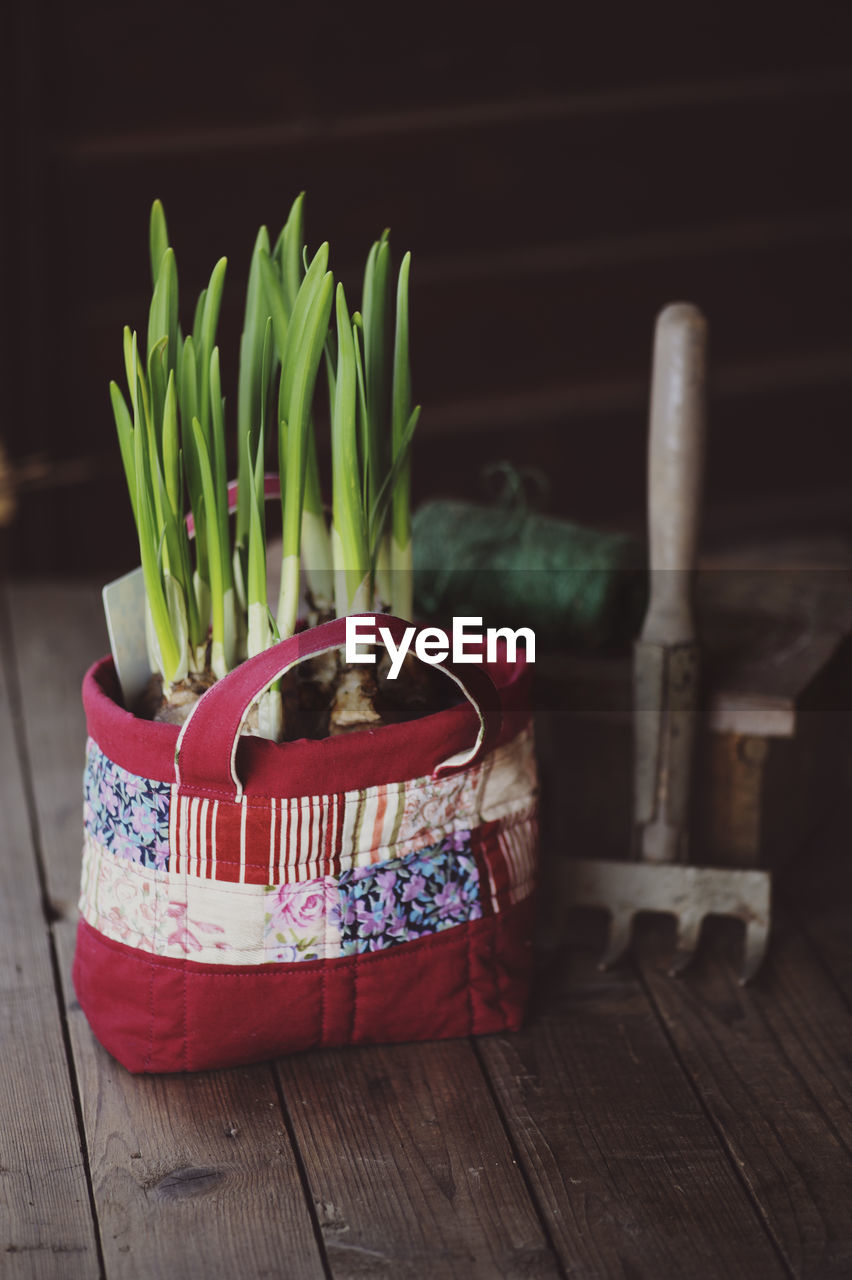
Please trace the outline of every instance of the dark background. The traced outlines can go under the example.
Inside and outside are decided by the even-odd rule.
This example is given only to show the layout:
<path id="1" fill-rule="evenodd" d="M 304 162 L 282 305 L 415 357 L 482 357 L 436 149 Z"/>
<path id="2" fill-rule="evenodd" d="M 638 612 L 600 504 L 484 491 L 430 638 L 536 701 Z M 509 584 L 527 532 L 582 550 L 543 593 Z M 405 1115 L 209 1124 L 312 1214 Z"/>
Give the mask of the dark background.
<path id="1" fill-rule="evenodd" d="M 207 4 L 126 7 L 104 0 L 59 7 L 31 0 L 7 13 L 0 47 L 3 137 L 0 438 L 14 459 L 19 481 L 17 518 L 2 537 L 4 562 L 14 571 L 123 571 L 138 559 L 108 402 L 108 380 L 122 377 L 121 332 L 125 322 L 144 330 L 148 304 L 147 219 L 155 195 L 165 203 L 187 309 L 223 252 L 231 262 L 219 337 L 232 400 L 248 253 L 261 221 L 276 235 L 294 196 L 305 188 L 309 245 L 330 239 L 334 271 L 357 293 L 366 248 L 386 225 L 398 253 L 411 248 L 415 398 L 424 404 L 416 462 L 416 494 L 481 493 L 481 463 L 503 457 L 547 471 L 551 510 L 586 521 L 624 525 L 641 522 L 647 389 L 653 316 L 667 300 L 694 300 L 710 317 L 713 373 L 707 487 L 709 529 L 759 525 L 772 512 L 792 529 L 852 526 L 852 293 L 852 177 L 850 173 L 852 50 L 849 0 L 784 7 L 740 4 L 464 5 L 234 4 L 223 17 Z"/>

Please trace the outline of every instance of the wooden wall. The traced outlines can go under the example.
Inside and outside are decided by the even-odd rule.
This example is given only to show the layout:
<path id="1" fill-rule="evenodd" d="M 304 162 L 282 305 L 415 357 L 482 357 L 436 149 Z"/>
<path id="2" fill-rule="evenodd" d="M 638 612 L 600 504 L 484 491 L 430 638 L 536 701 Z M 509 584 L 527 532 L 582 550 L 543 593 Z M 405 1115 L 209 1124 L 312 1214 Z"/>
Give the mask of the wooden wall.
<path id="1" fill-rule="evenodd" d="M 9 16 L 3 53 L 2 388 L 0 435 L 18 458 L 41 453 L 54 468 L 42 486 L 24 494 L 6 554 L 18 571 L 127 568 L 136 558 L 108 402 L 107 380 L 120 376 L 122 324 L 144 327 L 147 305 L 147 216 L 155 195 L 165 201 L 185 301 L 193 300 L 220 253 L 231 263 L 220 335 L 226 369 L 236 361 L 245 268 L 255 230 L 264 221 L 277 231 L 296 192 L 306 189 L 309 242 L 330 239 L 335 270 L 356 291 L 366 247 L 387 224 L 397 250 L 412 249 L 416 396 L 425 405 L 417 457 L 417 492 L 478 492 L 481 463 L 503 457 L 544 468 L 553 482 L 553 510 L 596 522 L 636 520 L 642 509 L 645 410 L 652 323 L 659 306 L 682 297 L 699 303 L 710 316 L 714 375 L 708 483 L 710 513 L 771 500 L 845 521 L 852 508 L 852 478 L 846 467 L 852 408 L 852 192 L 849 156 L 852 86 L 849 4 L 819 0 L 805 7 L 660 4 L 377 5 L 240 3 L 221 18 L 209 3 L 184 3 L 161 10 L 90 0 L 62 6 L 31 0 Z"/>

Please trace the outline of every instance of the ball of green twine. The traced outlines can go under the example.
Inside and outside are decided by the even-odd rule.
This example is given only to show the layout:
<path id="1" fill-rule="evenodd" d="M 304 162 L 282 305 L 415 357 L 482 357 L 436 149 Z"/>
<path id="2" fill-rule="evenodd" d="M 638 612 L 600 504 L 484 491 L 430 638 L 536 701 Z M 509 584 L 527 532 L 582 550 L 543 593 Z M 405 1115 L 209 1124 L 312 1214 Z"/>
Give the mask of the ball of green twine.
<path id="1" fill-rule="evenodd" d="M 541 647 L 593 649 L 623 646 L 637 634 L 644 611 L 647 590 L 646 559 L 642 544 L 630 534 L 604 532 L 531 511 L 525 495 L 523 477 L 511 467 L 503 467 L 504 491 L 496 503 L 490 506 L 455 500 L 435 500 L 420 506 L 413 518 L 413 550 L 415 574 L 415 607 L 419 616 L 442 619 L 458 616 L 481 616 L 486 626 L 531 627 Z"/>

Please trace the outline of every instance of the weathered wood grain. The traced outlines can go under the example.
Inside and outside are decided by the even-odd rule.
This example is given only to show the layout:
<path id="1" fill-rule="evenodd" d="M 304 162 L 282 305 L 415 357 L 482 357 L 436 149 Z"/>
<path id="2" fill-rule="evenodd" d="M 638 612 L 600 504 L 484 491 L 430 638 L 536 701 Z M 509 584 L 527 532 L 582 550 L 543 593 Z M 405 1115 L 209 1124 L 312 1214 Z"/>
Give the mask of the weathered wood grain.
<path id="1" fill-rule="evenodd" d="M 366 250 L 385 225 L 419 256 L 505 250 L 598 237 L 711 226 L 730 218 L 763 218 L 835 210 L 849 202 L 848 178 L 834 162 L 852 95 L 852 72 L 772 82 L 717 83 L 673 92 L 653 85 L 648 92 L 591 99 L 565 91 L 518 105 L 498 99 L 423 115 L 401 112 L 359 117 L 350 104 L 332 120 L 290 114 L 267 129 L 119 134 L 107 148 L 86 137 L 65 144 L 58 188 L 69 219 L 61 234 L 79 246 L 80 258 L 67 263 L 74 285 L 87 262 L 94 296 L 117 299 L 129 285 L 133 244 L 142 244 L 137 266 L 145 279 L 147 206 L 138 193 L 155 190 L 164 201 L 180 268 L 196 291 L 205 283 L 218 253 L 229 252 L 235 266 L 246 261 L 260 220 L 282 221 L 296 193 L 306 190 L 309 243 L 331 239 L 335 271 L 362 263 Z M 83 194 L 105 214 L 99 234 L 78 203 Z M 216 196 L 203 225 L 197 219 L 198 199 Z"/>
<path id="2" fill-rule="evenodd" d="M 91 1210 L 86 1163 L 82 1151 L 53 970 L 49 929 L 43 912 L 23 779 L 20 769 L 8 680 L 12 658 L 8 643 L 5 592 L 0 588 L 0 905 L 0 1160 L 0 1274 L 12 1280 L 22 1277 L 96 1277 L 99 1272 L 96 1238 Z"/>
<path id="3" fill-rule="evenodd" d="M 327 1051 L 280 1061 L 277 1068 L 305 1164 L 334 1280 L 364 1276 L 429 1280 L 433 1277 L 555 1277 L 562 1274 L 533 1209 L 521 1173 L 469 1042 L 458 1042 Z"/>
<path id="4" fill-rule="evenodd" d="M 73 924 L 78 899 L 82 833 L 82 788 L 85 757 L 86 729 L 80 694 L 83 675 L 90 664 L 110 650 L 99 585 L 89 582 L 14 584 L 8 588 L 18 668 L 22 690 L 26 742 L 30 763 L 51 912 L 59 923 Z"/>
<path id="5" fill-rule="evenodd" d="M 12 597 L 34 785 L 61 968 L 107 1276 L 143 1280 L 159 1275 L 208 1280 L 212 1276 L 254 1277 L 289 1274 L 310 1279 L 324 1274 L 295 1156 L 286 1132 L 274 1078 L 268 1066 L 219 1073 L 151 1078 L 131 1076 L 97 1044 L 75 999 L 70 981 L 81 842 L 81 784 L 85 731 L 78 686 L 85 667 L 108 648 L 98 590 L 74 585 L 16 587 Z"/>
<path id="6" fill-rule="evenodd" d="M 737 931 L 720 931 L 682 982 L 667 977 L 660 932 L 642 930 L 638 950 L 640 969 L 656 1007 L 710 1117 L 723 1138 L 779 1250 L 796 1277 L 847 1277 L 852 1269 L 852 1021 L 842 999 L 798 929 L 782 919 L 777 921 L 769 960 L 753 986 L 744 989 L 737 984 Z"/>
<path id="7" fill-rule="evenodd" d="M 603 976 L 594 972 L 592 953 L 579 950 L 557 958 L 531 1025 L 518 1036 L 484 1038 L 479 1049 L 492 1080 L 533 1191 L 544 1211 L 565 1271 L 573 1277 L 711 1277 L 770 1277 L 787 1275 L 709 1121 L 676 1061 L 638 982 L 626 972 Z"/>
<path id="8" fill-rule="evenodd" d="M 411 10 L 402 24 L 394 5 L 374 3 L 353 22 L 345 4 L 334 0 L 317 9 L 292 9 L 257 0 L 221 25 L 205 28 L 206 10 L 196 2 L 182 4 L 170 23 L 170 41 L 162 42 L 141 13 L 132 11 L 119 23 L 106 0 L 89 0 L 61 13 L 64 21 L 50 33 L 67 54 L 57 67 L 56 103 L 73 94 L 72 118 L 65 127 L 78 134 L 108 137 L 125 132 L 201 129 L 226 129 L 290 118 L 321 122 L 353 110 L 395 113 L 415 106 L 420 110 L 490 98 L 522 103 L 528 97 L 572 90 L 626 94 L 653 84 L 677 90 L 701 77 L 717 77 L 721 65 L 733 76 L 824 69 L 843 62 L 850 26 L 843 6 L 816 0 L 806 23 L 787 10 L 776 10 L 770 23 L 763 13 L 724 0 L 703 18 L 699 29 L 688 23 L 676 0 L 658 0 L 651 15 L 626 7 L 616 16 L 590 6 L 573 12 L 567 40 L 562 12 L 548 0 L 534 0 L 525 8 L 522 26 L 515 11 L 493 8 L 484 22 L 480 10 L 438 0 L 427 11 Z M 156 66 L 169 95 L 148 95 L 142 102 L 127 92 L 128 77 Z M 298 49 L 301 55 L 281 74 L 282 49 Z M 123 104 L 120 112 L 102 109 L 113 101 Z"/>
<path id="9" fill-rule="evenodd" d="M 213 1276 L 260 1277 L 283 1274 L 317 1279 L 325 1274 L 302 1189 L 296 1159 L 285 1128 L 270 1068 L 265 1066 L 187 1076 L 132 1077 L 93 1042 L 87 1026 L 78 1017 L 73 1036 L 107 1276 L 145 1280 L 154 1275 L 203 1279 Z"/>
<path id="10" fill-rule="evenodd" d="M 11 596 L 42 847 L 108 1279 L 167 1275 L 420 1276 L 737 1277 L 840 1277 L 852 1270 L 852 1118 L 849 1105 L 852 1032 L 847 1004 L 852 992 L 844 852 L 847 822 L 841 814 L 832 844 L 815 847 L 800 908 L 818 946 L 822 923 L 828 927 L 820 963 L 795 927 L 780 932 L 763 978 L 745 994 L 734 983 L 724 936 L 706 951 L 695 973 L 678 985 L 656 968 L 663 942 L 653 929 L 640 935 L 640 982 L 628 969 L 603 977 L 593 972 L 593 953 L 580 947 L 558 961 L 524 1033 L 479 1041 L 316 1052 L 262 1067 L 187 1077 L 132 1078 L 96 1045 L 68 984 L 79 859 L 83 724 L 77 689 L 84 666 L 107 647 L 97 589 L 68 584 L 14 588 Z M 19 1276 L 97 1275 L 92 1254 L 56 1255 L 10 1254 Z M 6 977 L 8 940 L 29 931 L 31 948 L 42 935 L 36 885 L 37 927 L 25 916 L 0 921 L 0 974 Z M 31 1060 L 34 997 L 16 1071 L 33 1076 L 50 1058 Z M 40 1226 L 66 1221 L 69 1202 L 46 1201 Z M 52 994 L 52 973 L 43 964 L 33 985 Z M 9 818 L 12 849 L 28 846 Z M 4 801 L 13 774 L 3 769 Z M 20 902 L 18 876 L 9 891 Z"/>

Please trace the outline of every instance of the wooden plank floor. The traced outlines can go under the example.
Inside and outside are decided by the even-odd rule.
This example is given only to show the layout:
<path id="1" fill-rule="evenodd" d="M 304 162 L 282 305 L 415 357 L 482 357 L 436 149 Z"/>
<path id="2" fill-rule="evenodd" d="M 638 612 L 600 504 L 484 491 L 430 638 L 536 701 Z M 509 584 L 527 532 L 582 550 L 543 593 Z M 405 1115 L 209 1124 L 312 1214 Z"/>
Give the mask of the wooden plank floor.
<path id="1" fill-rule="evenodd" d="M 736 937 L 720 928 L 691 972 L 679 982 L 664 976 L 665 935 L 645 928 L 632 963 L 603 976 L 595 968 L 595 938 L 579 939 L 542 974 L 531 1020 L 521 1034 L 436 1044 L 318 1051 L 255 1067 L 181 1077 L 131 1077 L 95 1043 L 70 984 L 81 839 L 81 786 L 84 732 L 78 689 L 84 668 L 108 647 L 95 585 L 63 584 L 8 587 L 0 599 L 0 1090 L 0 1277 L 22 1277 L 241 1277 L 596 1277 L 695 1279 L 852 1276 L 852 875 L 848 853 L 852 800 L 844 802 L 794 867 L 780 907 L 770 960 L 752 989 L 735 983 Z"/>

